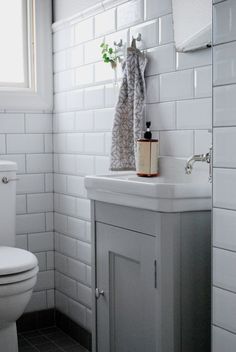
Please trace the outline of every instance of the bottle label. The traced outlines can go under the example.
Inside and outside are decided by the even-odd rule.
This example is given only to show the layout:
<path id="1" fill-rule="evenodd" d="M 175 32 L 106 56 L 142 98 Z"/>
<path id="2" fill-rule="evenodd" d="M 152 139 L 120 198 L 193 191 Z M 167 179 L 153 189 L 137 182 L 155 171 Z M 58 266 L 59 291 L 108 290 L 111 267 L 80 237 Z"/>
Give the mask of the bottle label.
<path id="1" fill-rule="evenodd" d="M 159 142 L 152 142 L 151 145 L 151 174 L 155 174 L 159 173 L 158 166 L 159 149 Z"/>
<path id="2" fill-rule="evenodd" d="M 146 175 L 147 176 L 156 175 L 158 172 L 158 163 L 159 147 L 159 143 L 155 141 L 156 142 L 146 141 L 137 141 L 137 166 L 136 170 L 138 174 L 145 176 Z"/>

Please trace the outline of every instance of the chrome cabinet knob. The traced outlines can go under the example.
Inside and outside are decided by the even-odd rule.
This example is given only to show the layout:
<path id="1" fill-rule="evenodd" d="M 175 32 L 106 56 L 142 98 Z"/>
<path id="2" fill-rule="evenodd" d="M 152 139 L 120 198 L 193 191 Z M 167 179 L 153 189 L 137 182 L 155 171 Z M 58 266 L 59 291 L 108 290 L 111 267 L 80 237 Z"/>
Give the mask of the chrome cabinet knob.
<path id="1" fill-rule="evenodd" d="M 100 297 L 100 296 L 104 296 L 104 294 L 105 294 L 103 290 L 99 290 L 97 287 L 95 290 L 95 296 L 98 300 Z"/>

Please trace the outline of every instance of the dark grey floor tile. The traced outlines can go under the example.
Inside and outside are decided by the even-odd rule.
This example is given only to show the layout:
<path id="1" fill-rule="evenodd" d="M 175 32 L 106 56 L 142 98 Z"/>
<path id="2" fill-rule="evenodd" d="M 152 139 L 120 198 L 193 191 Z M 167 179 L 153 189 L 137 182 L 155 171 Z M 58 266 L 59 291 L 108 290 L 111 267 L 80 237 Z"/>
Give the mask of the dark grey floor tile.
<path id="1" fill-rule="evenodd" d="M 19 352 L 89 352 L 76 341 L 65 333 L 58 327 L 53 326 L 51 327 L 27 332 L 19 333 L 18 338 Z"/>
<path id="2" fill-rule="evenodd" d="M 59 331 L 59 329 L 55 326 L 52 327 L 40 329 L 40 332 L 44 335 L 55 333 Z"/>
<path id="3" fill-rule="evenodd" d="M 51 352 L 58 351 L 58 346 L 56 346 L 53 342 L 49 341 L 48 343 L 45 343 L 37 346 L 37 349 L 41 352 Z"/>
<path id="4" fill-rule="evenodd" d="M 51 333 L 44 334 L 44 336 L 45 336 L 51 340 L 55 341 L 59 339 L 60 341 L 60 339 L 64 339 L 68 337 L 68 335 L 67 335 L 62 331 L 58 329 L 58 330 Z"/>
<path id="5" fill-rule="evenodd" d="M 40 330 L 33 330 L 31 331 L 22 332 L 21 335 L 21 336 L 25 338 L 29 338 L 41 335 L 41 334 Z"/>
<path id="6" fill-rule="evenodd" d="M 74 339 L 62 332 L 63 333 L 58 334 L 60 333 L 57 334 L 45 335 L 47 338 L 55 342 L 64 340 L 65 341 L 72 342 L 76 343 L 76 341 Z"/>
<path id="7" fill-rule="evenodd" d="M 39 336 L 36 336 L 28 338 L 27 339 L 32 345 L 36 346 L 41 345 L 45 343 L 49 342 L 49 340 L 46 336 L 42 335 L 37 335 Z"/>
<path id="8" fill-rule="evenodd" d="M 19 352 L 38 352 L 38 348 L 37 350 L 36 348 L 32 346 L 30 347 L 19 347 Z"/>
<path id="9" fill-rule="evenodd" d="M 69 348 L 75 346 L 73 345 L 78 345 L 78 343 L 76 341 L 69 338 L 64 338 L 60 339 L 56 340 L 58 341 L 54 341 L 54 342 L 58 347 L 63 348 Z"/>
<path id="10" fill-rule="evenodd" d="M 27 340 L 23 338 L 19 339 L 18 337 L 18 346 L 24 348 L 22 347 L 27 347 L 28 345 L 28 347 L 32 346 L 29 342 L 28 340 L 27 342 Z"/>

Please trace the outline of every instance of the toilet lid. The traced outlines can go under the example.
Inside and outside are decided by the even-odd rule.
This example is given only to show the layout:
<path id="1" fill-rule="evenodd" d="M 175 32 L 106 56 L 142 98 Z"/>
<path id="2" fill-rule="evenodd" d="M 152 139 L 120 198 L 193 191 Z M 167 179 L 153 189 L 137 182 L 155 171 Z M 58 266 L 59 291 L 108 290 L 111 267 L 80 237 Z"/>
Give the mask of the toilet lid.
<path id="1" fill-rule="evenodd" d="M 38 262 L 36 256 L 30 252 L 27 251 L 22 249 L 12 247 L 8 247 L 0 246 L 0 276 L 7 275 L 15 274 L 30 270 L 34 268 L 38 265 Z"/>
<path id="2" fill-rule="evenodd" d="M 0 276 L 0 291 L 1 289 L 1 285 L 5 285 L 12 284 L 24 281 L 36 276 L 39 270 L 38 266 L 36 266 L 36 267 L 30 270 L 28 270 L 24 272 L 16 274 L 6 275 Z"/>

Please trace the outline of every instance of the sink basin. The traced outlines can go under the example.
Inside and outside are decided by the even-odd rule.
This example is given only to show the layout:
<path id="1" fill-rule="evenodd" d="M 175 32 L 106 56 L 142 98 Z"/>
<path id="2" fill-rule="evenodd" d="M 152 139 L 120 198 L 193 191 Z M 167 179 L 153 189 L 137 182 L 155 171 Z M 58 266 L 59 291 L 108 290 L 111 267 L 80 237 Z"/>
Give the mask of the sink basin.
<path id="1" fill-rule="evenodd" d="M 116 204 L 164 212 L 172 212 L 206 210 L 211 209 L 211 185 L 208 181 L 208 165 L 203 164 L 195 164 L 191 175 L 185 175 L 185 169 L 186 159 L 180 158 L 172 158 L 164 157 L 159 159 L 160 171 L 160 177 L 150 178 L 139 177 L 133 172 L 120 172 L 97 176 L 87 176 L 85 179 L 85 186 L 87 190 L 87 194 L 89 199 Z"/>

